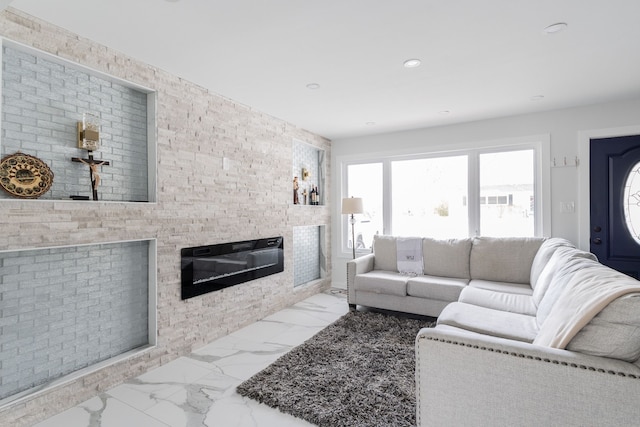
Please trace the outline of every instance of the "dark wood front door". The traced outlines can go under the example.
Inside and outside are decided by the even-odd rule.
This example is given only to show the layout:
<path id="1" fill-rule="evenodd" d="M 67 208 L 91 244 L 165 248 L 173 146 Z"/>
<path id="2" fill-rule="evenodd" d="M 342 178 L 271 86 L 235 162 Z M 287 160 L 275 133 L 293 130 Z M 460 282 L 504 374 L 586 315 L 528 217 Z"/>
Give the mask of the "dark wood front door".
<path id="1" fill-rule="evenodd" d="M 640 135 L 609 138 L 590 139 L 590 251 L 596 255 L 601 263 L 636 278 L 640 278 Z"/>

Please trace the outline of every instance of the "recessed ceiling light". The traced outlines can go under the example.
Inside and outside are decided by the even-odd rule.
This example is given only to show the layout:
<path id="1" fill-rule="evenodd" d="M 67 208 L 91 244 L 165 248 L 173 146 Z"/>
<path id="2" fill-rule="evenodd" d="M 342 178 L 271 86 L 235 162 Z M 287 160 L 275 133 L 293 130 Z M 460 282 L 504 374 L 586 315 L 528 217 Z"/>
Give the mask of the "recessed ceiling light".
<path id="1" fill-rule="evenodd" d="M 535 95 L 537 96 L 533 96 L 529 99 L 532 101 L 539 101 L 545 98 L 544 97 L 543 95 Z"/>
<path id="2" fill-rule="evenodd" d="M 371 121 L 364 123 L 368 126 L 372 126 L 376 125 L 376 122 L 372 121 Z"/>
<path id="3" fill-rule="evenodd" d="M 450 110 L 443 110 L 439 111 L 439 114 L 444 115 L 450 114 Z"/>
<path id="4" fill-rule="evenodd" d="M 420 66 L 421 62 L 419 59 L 408 59 L 404 61 L 403 66 L 406 68 L 414 68 Z"/>
<path id="5" fill-rule="evenodd" d="M 559 22 L 561 23 L 555 23 L 544 28 L 543 31 L 546 34 L 552 34 L 560 32 L 564 30 L 568 27 L 568 24 L 563 22 Z"/>
<path id="6" fill-rule="evenodd" d="M 310 83 L 306 85 L 307 88 L 311 90 L 315 90 L 320 88 L 320 85 L 317 83 Z"/>

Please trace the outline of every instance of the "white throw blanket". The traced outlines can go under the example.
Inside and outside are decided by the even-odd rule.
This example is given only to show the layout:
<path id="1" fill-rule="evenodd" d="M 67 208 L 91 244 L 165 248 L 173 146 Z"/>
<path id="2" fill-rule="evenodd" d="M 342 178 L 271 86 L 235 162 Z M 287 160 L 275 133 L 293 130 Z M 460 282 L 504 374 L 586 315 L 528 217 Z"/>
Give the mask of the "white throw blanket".
<path id="1" fill-rule="evenodd" d="M 401 274 L 414 276 L 423 274 L 423 269 L 422 238 L 403 238 L 399 237 L 396 241 L 397 245 L 397 266 L 398 270 Z"/>
<path id="2" fill-rule="evenodd" d="M 594 268 L 588 268 L 575 272 L 573 276 L 549 313 L 533 343 L 533 344 L 555 348 L 564 349 L 579 331 L 586 325 L 611 302 L 621 296 L 631 293 L 640 293 L 640 281 L 639 281 L 609 268 L 603 266 Z"/>

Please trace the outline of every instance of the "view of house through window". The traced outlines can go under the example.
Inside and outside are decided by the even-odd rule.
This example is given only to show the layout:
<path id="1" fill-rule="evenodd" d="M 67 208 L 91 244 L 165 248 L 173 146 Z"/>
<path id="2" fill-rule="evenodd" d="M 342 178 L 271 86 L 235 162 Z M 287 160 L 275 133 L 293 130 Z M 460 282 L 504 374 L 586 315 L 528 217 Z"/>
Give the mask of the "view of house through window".
<path id="1" fill-rule="evenodd" d="M 534 150 L 529 150 L 479 154 L 480 183 L 480 234 L 487 236 L 505 237 L 512 236 L 534 236 Z"/>
<path id="2" fill-rule="evenodd" d="M 346 165 L 347 191 L 346 197 L 362 197 L 365 213 L 357 216 L 355 228 L 357 250 L 370 250 L 374 234 L 392 234 L 398 236 L 427 236 L 440 239 L 465 237 L 476 235 L 500 237 L 505 236 L 535 236 L 535 225 L 535 149 L 526 149 L 497 151 L 481 150 L 469 150 L 453 153 L 449 156 L 423 156 L 399 160 L 389 158 L 374 162 Z M 352 246 L 350 226 L 345 214 L 343 241 L 349 251 Z"/>

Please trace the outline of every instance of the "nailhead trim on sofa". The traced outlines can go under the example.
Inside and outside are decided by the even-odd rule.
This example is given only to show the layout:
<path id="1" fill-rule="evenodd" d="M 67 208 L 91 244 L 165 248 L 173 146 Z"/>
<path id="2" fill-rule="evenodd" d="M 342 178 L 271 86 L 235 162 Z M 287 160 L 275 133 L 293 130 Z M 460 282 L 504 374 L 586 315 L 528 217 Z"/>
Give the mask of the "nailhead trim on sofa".
<path id="1" fill-rule="evenodd" d="M 570 363 L 547 358 L 536 357 L 519 353 L 506 351 L 489 347 L 470 344 L 462 342 L 431 337 L 426 337 L 421 335 L 417 338 L 441 342 L 448 344 L 458 345 L 471 348 L 498 353 L 516 357 L 525 358 L 538 361 L 576 368 L 602 373 L 606 373 L 634 379 L 640 379 L 637 375 L 623 372 L 602 369 L 584 365 L 579 365 L 574 363 Z"/>

